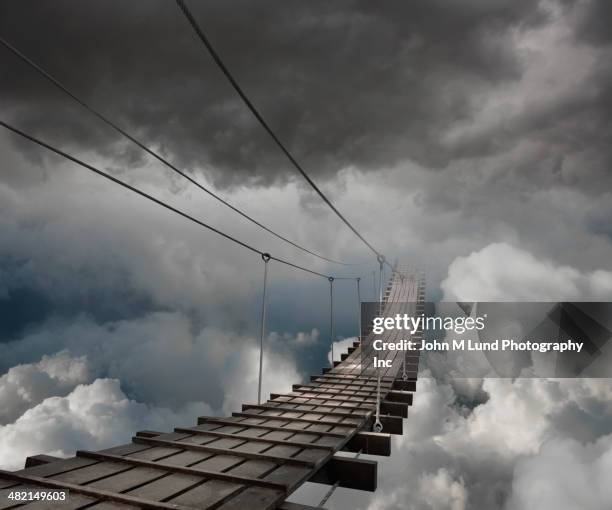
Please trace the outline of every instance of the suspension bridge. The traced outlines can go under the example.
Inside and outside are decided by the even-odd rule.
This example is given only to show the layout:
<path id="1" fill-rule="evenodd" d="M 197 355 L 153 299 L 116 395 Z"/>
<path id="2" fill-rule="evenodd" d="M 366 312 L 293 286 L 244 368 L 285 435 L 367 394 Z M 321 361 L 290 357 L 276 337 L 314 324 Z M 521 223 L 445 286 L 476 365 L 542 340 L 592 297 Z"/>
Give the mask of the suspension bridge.
<path id="1" fill-rule="evenodd" d="M 51 508 L 74 509 L 179 509 L 262 510 L 266 509 L 305 510 L 323 507 L 297 504 L 286 501 L 290 494 L 307 481 L 330 485 L 330 493 L 337 487 L 374 491 L 377 486 L 377 462 L 359 458 L 361 454 L 387 456 L 391 455 L 391 434 L 402 434 L 417 382 L 418 353 L 408 355 L 399 351 L 385 351 L 386 368 L 373 368 L 362 355 L 361 345 L 374 337 L 372 332 L 355 342 L 341 358 L 305 383 L 295 384 L 291 393 L 272 394 L 266 402 L 246 403 L 229 417 L 201 416 L 194 427 L 177 426 L 172 432 L 138 431 L 130 443 L 98 451 L 77 451 L 75 457 L 63 459 L 42 455 L 28 457 L 23 470 L 14 472 L 0 471 L 0 509 L 17 508 L 36 510 Z M 394 268 L 383 296 L 382 317 L 395 310 L 394 304 L 414 305 L 417 314 L 423 311 L 425 291 L 423 277 Z M 65 502 L 51 501 L 24 502 L 8 499 L 8 494 L 64 490 L 69 496 Z M 416 342 L 422 341 L 422 331 L 416 331 L 411 338 Z M 382 334 L 375 336 L 389 342 L 395 340 Z"/>
<path id="2" fill-rule="evenodd" d="M 327 274 L 269 253 L 198 218 L 22 129 L 5 119 L 0 124 L 5 130 L 126 190 L 239 247 L 262 258 L 264 265 L 263 292 L 261 311 L 259 378 L 256 402 L 243 404 L 241 409 L 226 417 L 201 416 L 195 426 L 177 426 L 172 432 L 138 431 L 129 443 L 98 451 L 77 451 L 74 457 L 63 459 L 45 455 L 28 456 L 23 470 L 12 472 L 0 470 L 0 509 L 21 508 L 30 510 L 91 508 L 100 509 L 267 509 L 302 510 L 322 508 L 337 487 L 374 491 L 377 486 L 377 463 L 360 455 L 391 455 L 391 434 L 401 434 L 416 387 L 419 355 L 386 350 L 382 356 L 384 366 L 375 367 L 366 350 L 374 336 L 361 323 L 360 277 Z M 262 388 L 268 266 L 271 261 L 315 277 L 328 279 L 330 292 L 330 336 L 331 364 L 305 383 L 296 383 L 288 394 L 273 394 L 262 402 Z M 187 23 L 238 96 L 290 163 L 332 212 L 376 258 L 378 267 L 379 315 L 385 316 L 408 308 L 416 314 L 424 312 L 424 277 L 414 269 L 394 265 L 340 212 L 293 156 L 242 89 L 183 0 L 175 0 Z M 355 267 L 363 263 L 341 261 L 299 244 L 259 221 L 193 178 L 194 171 L 182 169 L 112 120 L 1 36 L 0 44 L 9 54 L 82 107 L 85 111 L 227 209 L 289 246 L 329 264 Z M 359 309 L 360 335 L 339 361 L 334 361 L 334 281 L 356 280 Z M 288 502 L 286 498 L 307 481 L 329 485 L 325 498 L 311 507 Z M 50 497 L 28 501 L 33 494 L 69 495 L 65 501 Z M 385 333 L 375 337 L 392 343 L 398 333 Z M 383 291 L 383 268 L 386 264 L 392 272 Z M 422 330 L 410 335 L 415 344 L 422 341 Z"/>

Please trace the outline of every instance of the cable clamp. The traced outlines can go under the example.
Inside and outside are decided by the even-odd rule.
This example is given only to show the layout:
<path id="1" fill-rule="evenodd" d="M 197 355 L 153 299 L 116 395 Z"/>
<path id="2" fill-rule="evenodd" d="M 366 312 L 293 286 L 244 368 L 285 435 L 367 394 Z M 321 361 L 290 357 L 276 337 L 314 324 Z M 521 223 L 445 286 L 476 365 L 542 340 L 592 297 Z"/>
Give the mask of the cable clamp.
<path id="1" fill-rule="evenodd" d="M 330 283 L 334 281 L 334 277 L 330 277 L 332 276 L 328 277 L 328 280 Z"/>
<path id="2" fill-rule="evenodd" d="M 261 254 L 262 260 L 266 263 L 268 263 L 271 259 L 271 255 L 268 253 L 263 253 Z"/>

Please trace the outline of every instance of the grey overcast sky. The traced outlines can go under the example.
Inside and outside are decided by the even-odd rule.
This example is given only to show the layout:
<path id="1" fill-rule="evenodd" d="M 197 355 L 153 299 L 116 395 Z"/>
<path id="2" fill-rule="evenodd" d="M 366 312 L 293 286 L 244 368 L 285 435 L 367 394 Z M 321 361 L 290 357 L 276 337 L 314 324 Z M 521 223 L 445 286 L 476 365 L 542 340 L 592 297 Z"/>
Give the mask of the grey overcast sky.
<path id="1" fill-rule="evenodd" d="M 330 197 L 372 243 L 390 257 L 427 267 L 430 297 L 437 299 L 612 299 L 612 29 L 612 3 L 605 0 L 496 0 L 334 1 L 189 1 L 188 5 L 235 76 L 285 144 Z M 206 412 L 228 412 L 247 399 L 256 376 L 258 312 L 263 268 L 260 259 L 4 131 L 0 133 L 0 467 L 19 468 L 26 455 L 99 448 L 128 438 L 136 428 L 167 428 Z M 371 298 L 373 257 L 308 188 L 243 105 L 197 39 L 174 2 L 167 0 L 22 1 L 0 2 L 0 35 L 104 114 L 257 219 L 323 255 L 368 264 L 345 268 L 319 262 L 258 230 L 152 160 L 0 47 L 0 117 L 266 251 L 329 274 L 362 275 L 365 298 Z M 609 494 L 612 417 L 609 381 L 475 381 L 461 386 L 428 379 L 418 391 L 411 419 L 391 461 L 381 464 L 381 490 L 373 496 L 341 491 L 330 500 L 329 508 L 502 509 L 603 508 Z M 327 282 L 272 264 L 267 364 L 271 367 L 265 389 L 284 389 L 325 363 L 328 347 Z M 338 340 L 355 334 L 354 283 L 338 283 Z M 556 490 L 543 494 L 530 484 L 537 476 Z M 559 463 L 573 463 L 575 478 L 557 468 Z M 565 506 L 564 490 L 576 497 L 574 506 Z M 300 497 L 322 495 L 311 486 Z"/>

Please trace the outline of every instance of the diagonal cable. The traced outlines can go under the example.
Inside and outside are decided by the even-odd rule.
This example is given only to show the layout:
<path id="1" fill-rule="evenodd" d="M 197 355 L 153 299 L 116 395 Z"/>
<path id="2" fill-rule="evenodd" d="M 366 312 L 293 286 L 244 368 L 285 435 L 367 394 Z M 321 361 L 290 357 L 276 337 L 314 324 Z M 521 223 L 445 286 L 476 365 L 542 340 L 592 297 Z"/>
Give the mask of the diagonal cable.
<path id="1" fill-rule="evenodd" d="M 203 191 L 235 212 L 272 235 L 296 248 L 325 261 L 346 266 L 360 264 L 354 264 L 338 261 L 324 256 L 302 246 L 267 227 L 213 192 L 198 182 L 166 159 L 158 153 L 150 148 L 120 127 L 114 122 L 96 110 L 82 99 L 76 95 L 58 80 L 36 63 L 0 36 L 0 43 L 4 46 L 16 56 L 40 74 L 84 108 L 100 120 L 128 139 L 144 151 Z"/>
<path id="2" fill-rule="evenodd" d="M 18 135 L 28 140 L 93 172 L 155 203 L 160 206 L 229 240 L 251 251 L 260 255 L 265 255 L 278 262 L 283 264 L 308 273 L 328 279 L 329 276 L 293 263 L 283 259 L 272 256 L 206 223 L 129 184 L 109 174 L 104 172 L 65 152 L 33 136 L 28 134 L 5 122 L 0 119 L 0 125 Z"/>
<path id="3" fill-rule="evenodd" d="M 380 258 L 383 255 L 369 243 L 337 208 L 333 204 L 314 182 L 285 146 L 280 140 L 248 97 L 237 82 L 195 19 L 183 0 L 176 0 L 179 7 L 217 65 L 251 112 L 285 155 L 293 165 L 320 197 L 365 245 Z"/>

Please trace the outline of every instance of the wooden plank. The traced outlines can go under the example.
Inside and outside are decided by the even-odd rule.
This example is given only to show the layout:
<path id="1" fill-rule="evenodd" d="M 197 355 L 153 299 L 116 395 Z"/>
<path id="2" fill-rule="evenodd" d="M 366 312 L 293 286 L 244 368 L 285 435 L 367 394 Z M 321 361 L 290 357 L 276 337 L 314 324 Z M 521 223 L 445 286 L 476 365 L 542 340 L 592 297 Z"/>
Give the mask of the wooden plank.
<path id="1" fill-rule="evenodd" d="M 125 463 L 107 462 L 100 462 L 78 469 L 69 471 L 61 474 L 56 475 L 52 478 L 59 481 L 63 481 L 75 484 L 87 484 L 122 472 L 130 469 L 130 465 L 126 465 Z"/>
<path id="2" fill-rule="evenodd" d="M 2 510 L 15 507 L 21 504 L 17 501 L 9 499 L 9 494 L 16 492 L 25 492 L 35 490 L 38 488 L 29 483 L 22 484 L 17 482 L 16 484 L 10 487 L 0 490 L 0 509 Z"/>
<path id="3" fill-rule="evenodd" d="M 30 456 L 26 458 L 25 465 L 25 469 L 33 467 L 63 460 L 62 458 L 48 455 L 33 455 L 35 456 Z"/>
<path id="4" fill-rule="evenodd" d="M 333 396 L 321 397 L 314 396 L 309 397 L 287 394 L 289 395 L 278 395 L 274 398 L 267 401 L 268 404 L 289 405 L 326 407 L 333 410 L 338 409 L 342 411 L 353 412 L 357 411 L 362 412 L 369 412 L 373 407 L 372 402 L 366 402 L 357 396 L 351 399 L 333 398 Z"/>
<path id="5" fill-rule="evenodd" d="M 316 385 L 294 384 L 292 387 L 292 391 L 306 392 L 311 393 L 327 395 L 331 394 L 351 396 L 362 396 L 368 398 L 376 397 L 376 390 L 367 391 L 361 390 L 343 390 L 336 387 L 327 387 L 323 385 Z"/>
<path id="6" fill-rule="evenodd" d="M 14 480 L 28 484 L 33 484 L 53 489 L 62 489 L 70 491 L 72 493 L 80 494 L 94 498 L 132 504 L 145 509 L 158 509 L 193 510 L 188 507 L 183 506 L 145 500 L 141 498 L 124 494 L 120 494 L 113 492 L 88 486 L 84 486 L 55 480 L 48 478 L 43 478 L 33 475 L 28 475 L 0 470 L 0 477 Z"/>
<path id="7" fill-rule="evenodd" d="M 371 415 L 372 411 L 353 413 L 349 413 L 333 411 L 323 411 L 318 409 L 322 407 L 330 408 L 330 406 L 309 406 L 315 409 L 303 409 L 307 406 L 299 405 L 294 408 L 281 406 L 276 406 L 264 404 L 243 404 L 242 407 L 243 410 L 255 409 L 272 410 L 288 412 L 305 413 L 309 413 L 309 412 L 329 417 L 359 418 L 363 419 Z"/>
<path id="8" fill-rule="evenodd" d="M 140 508 L 135 506 L 123 503 L 113 502 L 101 502 L 87 508 L 87 510 L 93 509 L 96 510 L 137 510 Z"/>
<path id="9" fill-rule="evenodd" d="M 257 442 L 264 443 L 284 445 L 295 446 L 299 448 L 308 448 L 321 449 L 333 451 L 334 447 L 313 443 L 296 441 L 290 440 L 274 439 L 263 436 L 257 436 Z M 212 430 L 202 430 L 195 428 L 179 428 L 174 429 L 180 432 L 186 432 L 194 434 L 208 436 L 224 438 L 255 439 L 251 436 L 244 436 L 239 433 L 234 434 L 217 432 Z M 285 430 L 288 434 L 292 434 L 292 431 Z M 312 439 L 318 439 L 318 435 Z"/>
<path id="10" fill-rule="evenodd" d="M 374 492 L 377 486 L 377 463 L 373 461 L 346 457 L 334 456 L 320 469 L 310 478 L 310 482 L 332 485 L 337 483 L 341 487 Z"/>
<path id="11" fill-rule="evenodd" d="M 353 382 L 362 382 L 375 385 L 377 384 L 377 376 L 371 376 L 356 374 L 339 373 L 331 371 L 330 373 L 318 376 L 314 376 L 321 379 L 344 379 L 349 380 Z M 381 382 L 386 383 L 394 381 L 392 377 L 381 376 Z"/>
<path id="12" fill-rule="evenodd" d="M 263 418 L 286 421 L 288 423 L 287 428 L 289 424 L 302 423 L 316 425 L 326 425 L 337 426 L 341 425 L 354 428 L 364 421 L 360 418 L 353 420 L 358 423 L 348 423 L 340 420 L 334 421 L 312 418 L 304 418 L 300 416 L 296 417 L 288 417 L 281 415 L 272 416 L 245 412 L 235 412 L 231 415 L 236 417 L 259 418 Z"/>
<path id="13" fill-rule="evenodd" d="M 202 483 L 204 479 L 201 477 L 179 473 L 175 473 L 156 480 L 147 484 L 135 488 L 127 492 L 126 494 L 148 500 L 159 501 L 169 499 L 190 488 Z"/>
<path id="14" fill-rule="evenodd" d="M 163 432 L 148 430 L 141 430 L 143 431 L 139 431 L 134 434 L 138 437 L 155 437 L 166 434 Z"/>
<path id="15" fill-rule="evenodd" d="M 123 492 L 167 475 L 158 469 L 135 467 L 126 471 L 93 482 L 88 486 L 98 489 L 117 492 Z"/>
<path id="16" fill-rule="evenodd" d="M 248 484 L 277 489 L 284 490 L 284 486 L 254 478 L 237 476 L 229 473 L 225 473 L 193 467 L 186 467 L 164 462 L 156 462 L 127 457 L 115 456 L 107 454 L 102 454 L 98 452 L 84 451 L 78 451 L 77 456 L 106 461 L 122 462 L 131 466 L 147 467 L 173 473 L 178 473 L 220 480 L 242 484 Z"/>
<path id="17" fill-rule="evenodd" d="M 221 504 L 241 491 L 246 487 L 243 485 L 216 480 L 211 480 L 192 488 L 185 492 L 169 499 L 168 502 L 176 504 L 183 505 L 195 508 L 210 508 Z"/>
<path id="18" fill-rule="evenodd" d="M 241 492 L 219 507 L 219 510 L 243 510 L 247 509 L 268 510 L 275 508 L 282 502 L 285 497 L 283 492 L 260 488 L 252 487 Z"/>
<path id="19" fill-rule="evenodd" d="M 261 420 L 265 423 L 258 424 L 248 423 L 212 417 L 200 417 L 199 420 L 200 424 L 205 423 L 209 423 L 225 425 L 234 425 L 232 424 L 240 425 L 244 423 L 245 427 L 271 431 L 280 431 L 295 432 L 295 430 L 280 426 L 269 425 L 264 422 L 267 420 Z M 326 425 L 326 430 L 320 430 L 312 431 L 308 429 L 304 430 L 305 433 L 315 434 L 319 436 L 325 436 L 342 438 L 346 436 L 346 433 L 334 432 L 327 431 L 330 427 Z"/>
<path id="20" fill-rule="evenodd" d="M 269 460 L 280 464 L 287 463 L 310 466 L 314 468 L 314 463 L 307 461 L 298 460 L 290 457 L 277 457 L 262 453 L 255 453 L 239 451 L 227 448 L 219 448 L 189 443 L 172 441 L 161 440 L 156 438 L 140 438 L 134 437 L 133 441 L 137 443 L 164 446 L 171 446 L 180 448 L 213 453 L 224 455 L 234 455 L 240 457 L 264 460 Z"/>
<path id="21" fill-rule="evenodd" d="M 96 461 L 85 459 L 81 459 L 74 457 L 72 458 L 66 459 L 59 461 L 33 467 L 18 471 L 16 472 L 19 473 L 30 474 L 43 477 L 50 476 L 64 472 L 94 464 Z"/>
<path id="22" fill-rule="evenodd" d="M 321 405 L 350 410 L 369 410 L 374 407 L 376 400 L 355 395 L 351 395 L 347 398 L 341 395 L 333 394 L 307 396 L 308 392 L 303 392 L 303 394 L 296 394 L 297 392 L 283 395 L 271 394 L 272 402 L 291 403 L 289 404 L 297 403 L 309 405 Z M 305 400 L 305 402 L 298 402 L 298 400 Z M 332 404 L 340 404 L 337 406 Z"/>
<path id="23" fill-rule="evenodd" d="M 76 510 L 95 503 L 97 500 L 93 498 L 77 494 L 69 494 L 66 500 L 61 502 L 55 501 L 38 501 L 30 503 L 20 508 L 24 510 L 57 510 L 59 507 L 62 510 Z"/>

